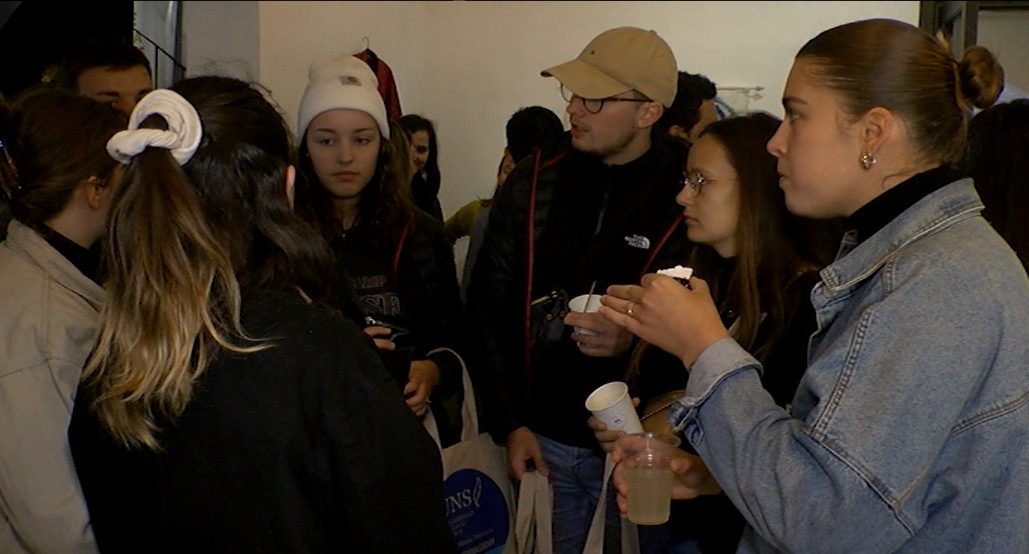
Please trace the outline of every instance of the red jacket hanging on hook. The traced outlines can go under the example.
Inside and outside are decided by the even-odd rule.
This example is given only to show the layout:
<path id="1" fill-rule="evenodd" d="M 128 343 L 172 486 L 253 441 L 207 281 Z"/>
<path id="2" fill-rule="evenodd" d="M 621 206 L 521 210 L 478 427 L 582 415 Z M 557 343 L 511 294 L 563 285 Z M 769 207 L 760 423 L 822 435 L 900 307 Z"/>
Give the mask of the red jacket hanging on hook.
<path id="1" fill-rule="evenodd" d="M 368 64 L 378 79 L 378 89 L 384 101 L 389 120 L 394 120 L 403 115 L 401 108 L 399 96 L 391 68 L 384 62 L 370 49 L 366 49 L 354 56 Z"/>

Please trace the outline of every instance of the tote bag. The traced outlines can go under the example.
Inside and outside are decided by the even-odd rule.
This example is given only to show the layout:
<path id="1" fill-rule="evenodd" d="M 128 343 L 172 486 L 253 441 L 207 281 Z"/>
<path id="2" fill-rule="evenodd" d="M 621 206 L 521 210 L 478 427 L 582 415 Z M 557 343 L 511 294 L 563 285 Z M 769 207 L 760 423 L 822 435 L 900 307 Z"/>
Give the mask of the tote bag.
<path id="1" fill-rule="evenodd" d="M 462 361 L 462 377 L 464 388 L 464 401 L 462 405 L 462 426 L 461 441 L 441 450 L 444 485 L 444 499 L 447 518 L 461 554 L 514 554 L 516 550 L 514 534 L 514 487 L 508 475 L 506 464 L 506 449 L 495 444 L 487 433 L 480 433 L 474 390 L 468 373 Z M 425 428 L 440 446 L 440 440 L 437 425 L 430 409 L 423 421 Z"/>
<path id="2" fill-rule="evenodd" d="M 516 540 L 517 554 L 553 554 L 552 537 L 553 491 L 548 479 L 535 471 L 525 471 L 520 484 L 517 504 L 516 529 Z"/>
<path id="3" fill-rule="evenodd" d="M 608 490 L 614 467 L 610 454 L 606 454 L 603 484 L 598 502 L 585 543 L 583 554 L 593 554 L 602 553 L 604 549 L 605 519 L 607 504 Z M 637 525 L 631 522 L 626 518 L 621 518 L 621 554 L 639 554 L 640 550 Z"/>

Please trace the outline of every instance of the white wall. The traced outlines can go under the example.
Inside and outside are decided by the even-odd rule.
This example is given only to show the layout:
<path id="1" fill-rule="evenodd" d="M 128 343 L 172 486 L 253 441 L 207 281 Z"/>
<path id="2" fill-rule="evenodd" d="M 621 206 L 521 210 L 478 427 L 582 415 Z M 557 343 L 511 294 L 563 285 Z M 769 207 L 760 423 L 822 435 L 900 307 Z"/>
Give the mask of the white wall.
<path id="1" fill-rule="evenodd" d="M 1027 97 L 1029 89 L 1029 11 L 979 10 L 979 18 L 977 43 L 989 49 L 995 53 L 1004 69 L 1006 82 L 1005 93 L 1000 100 L 1004 101 L 1019 97 Z"/>
<path id="2" fill-rule="evenodd" d="M 440 140 L 441 201 L 448 216 L 469 200 L 491 193 L 504 138 L 503 127 L 509 115 L 522 106 L 541 104 L 565 115 L 555 79 L 539 77 L 540 70 L 574 58 L 595 34 L 624 24 L 655 30 L 669 42 L 682 69 L 705 74 L 721 86 L 764 86 L 763 98 L 753 101 L 750 107 L 781 114 L 779 98 L 792 58 L 801 45 L 820 31 L 845 22 L 874 17 L 888 17 L 917 24 L 918 1 L 784 2 L 290 2 L 187 2 L 185 31 L 195 47 L 200 39 L 189 25 L 200 23 L 209 35 L 204 41 L 246 40 L 246 15 L 256 3 L 259 22 L 259 68 L 257 76 L 272 92 L 293 124 L 310 62 L 319 57 L 358 52 L 364 48 L 363 37 L 395 74 L 404 113 L 420 113 L 436 122 Z M 233 19 L 232 10 L 242 12 L 241 22 Z M 212 14 L 203 14 L 210 3 Z"/>
<path id="3" fill-rule="evenodd" d="M 184 1 L 182 5 L 182 56 L 187 76 L 215 74 L 226 75 L 249 81 L 260 80 L 259 64 L 260 40 L 258 18 L 258 2 L 246 1 Z"/>

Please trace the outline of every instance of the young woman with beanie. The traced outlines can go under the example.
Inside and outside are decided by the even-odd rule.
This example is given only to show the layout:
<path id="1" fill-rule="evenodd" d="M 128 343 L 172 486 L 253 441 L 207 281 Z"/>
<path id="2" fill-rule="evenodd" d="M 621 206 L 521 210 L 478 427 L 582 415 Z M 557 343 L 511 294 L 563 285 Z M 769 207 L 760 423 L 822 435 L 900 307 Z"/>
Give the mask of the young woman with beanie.
<path id="1" fill-rule="evenodd" d="M 433 400 L 449 400 L 455 396 L 461 380 L 461 360 L 459 354 L 461 305 L 452 248 L 443 231 L 442 224 L 413 206 L 403 176 L 408 175 L 390 140 L 390 127 L 374 75 L 365 63 L 349 55 L 314 61 L 299 110 L 300 170 L 303 180 L 297 196 L 298 210 L 316 224 L 335 252 L 338 275 L 347 286 L 357 308 L 351 317 L 376 341 L 411 410 L 420 417 L 430 409 Z M 450 438 L 450 415 L 440 407 L 433 410 L 446 443 Z"/>

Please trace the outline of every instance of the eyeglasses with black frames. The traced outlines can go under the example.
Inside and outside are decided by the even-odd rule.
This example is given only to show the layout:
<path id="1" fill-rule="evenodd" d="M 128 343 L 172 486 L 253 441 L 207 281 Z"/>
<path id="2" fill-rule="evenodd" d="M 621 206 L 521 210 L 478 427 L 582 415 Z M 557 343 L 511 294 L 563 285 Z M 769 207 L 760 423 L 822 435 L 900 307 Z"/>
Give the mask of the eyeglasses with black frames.
<path id="1" fill-rule="evenodd" d="M 561 94 L 565 101 L 569 103 L 577 101 L 581 102 L 585 110 L 591 114 L 597 114 L 602 110 L 605 103 L 610 102 L 624 102 L 645 103 L 653 101 L 646 98 L 630 98 L 610 97 L 598 99 L 589 99 L 583 98 L 573 93 L 561 84 L 560 88 Z"/>

